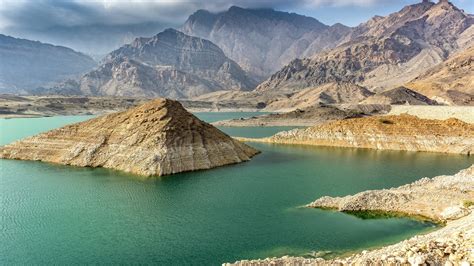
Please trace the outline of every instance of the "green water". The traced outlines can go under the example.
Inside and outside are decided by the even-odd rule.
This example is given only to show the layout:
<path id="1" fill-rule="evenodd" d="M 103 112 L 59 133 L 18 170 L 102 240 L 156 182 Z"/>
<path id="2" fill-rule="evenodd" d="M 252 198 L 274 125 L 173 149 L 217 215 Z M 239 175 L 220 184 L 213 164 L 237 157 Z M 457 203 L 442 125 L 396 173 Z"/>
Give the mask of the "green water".
<path id="1" fill-rule="evenodd" d="M 365 220 L 349 215 L 328 211 L 297 208 L 323 195 L 344 195 L 370 189 L 384 188 L 409 183 L 421 177 L 452 173 L 473 163 L 473 157 L 424 153 L 386 152 L 364 150 L 252 144 L 263 152 L 250 162 L 211 170 L 180 174 L 159 179 L 141 180 L 134 176 L 111 170 L 71 167 L 35 162 L 0 160 L 1 233 L 0 252 L 0 264 L 102 264 L 123 263 L 177 265 L 215 265 L 240 259 L 287 255 L 303 255 L 314 250 L 330 250 L 338 252 L 367 248 L 398 241 L 414 234 L 433 229 L 431 224 L 401 218 Z M 0 143 L 2 144 L 49 129 L 88 118 L 84 117 L 40 118 L 0 120 Z M 231 135 L 261 136 L 270 134 L 282 128 L 223 128 Z M 218 119 L 215 114 L 196 114 L 206 120 Z M 217 114 L 223 118 L 243 115 L 239 114 Z"/>

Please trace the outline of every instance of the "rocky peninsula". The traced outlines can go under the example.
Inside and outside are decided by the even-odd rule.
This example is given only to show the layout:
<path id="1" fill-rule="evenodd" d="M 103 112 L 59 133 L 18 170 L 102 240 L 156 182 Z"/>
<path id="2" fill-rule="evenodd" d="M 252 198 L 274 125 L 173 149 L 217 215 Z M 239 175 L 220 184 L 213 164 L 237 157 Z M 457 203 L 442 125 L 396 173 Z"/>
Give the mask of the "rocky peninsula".
<path id="1" fill-rule="evenodd" d="M 424 178 L 413 183 L 396 188 L 362 192 L 353 196 L 339 197 L 323 197 L 308 205 L 311 208 L 328 208 L 351 213 L 368 211 L 380 214 L 385 213 L 392 215 L 396 213 L 418 216 L 422 215 L 433 220 L 446 223 L 446 226 L 436 231 L 423 235 L 416 236 L 393 245 L 369 251 L 365 251 L 345 257 L 331 259 L 294 257 L 270 258 L 259 260 L 244 260 L 225 265 L 259 266 L 264 265 L 470 265 L 474 260 L 474 164 L 471 167 L 451 176 L 440 176 L 433 178 Z"/>
<path id="2" fill-rule="evenodd" d="M 443 121 L 424 119 L 409 115 L 388 115 L 348 119 L 330 122 L 303 129 L 296 129 L 279 133 L 271 137 L 258 139 L 240 138 L 240 140 L 247 141 L 273 143 L 324 146 L 364 148 L 386 150 L 422 151 L 471 155 L 474 151 L 474 125 L 452 118 Z"/>
<path id="3" fill-rule="evenodd" d="M 0 147 L 0 158 L 11 159 L 32 160 L 86 167 L 101 167 L 114 169 L 145 176 L 159 176 L 194 170 L 207 169 L 250 160 L 258 151 L 230 137 L 213 126 L 203 122 L 187 111 L 179 102 L 166 99 L 157 99 L 123 112 L 110 114 L 53 130 Z"/>

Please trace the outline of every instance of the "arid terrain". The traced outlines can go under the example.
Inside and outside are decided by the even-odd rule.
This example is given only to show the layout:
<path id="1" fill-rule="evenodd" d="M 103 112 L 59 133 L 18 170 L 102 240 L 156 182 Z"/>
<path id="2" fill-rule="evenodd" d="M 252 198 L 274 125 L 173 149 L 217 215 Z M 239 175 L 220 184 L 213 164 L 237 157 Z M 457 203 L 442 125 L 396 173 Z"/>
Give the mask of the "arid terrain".
<path id="1" fill-rule="evenodd" d="M 244 138 L 240 140 L 270 143 L 290 144 L 324 146 L 363 148 L 386 150 L 420 151 L 463 154 L 474 154 L 474 125 L 454 118 L 443 120 L 420 119 L 419 117 L 404 114 L 400 115 L 377 116 L 348 119 L 330 122 L 303 129 L 296 129 L 278 133 L 271 137 L 258 139 L 248 139 Z"/>

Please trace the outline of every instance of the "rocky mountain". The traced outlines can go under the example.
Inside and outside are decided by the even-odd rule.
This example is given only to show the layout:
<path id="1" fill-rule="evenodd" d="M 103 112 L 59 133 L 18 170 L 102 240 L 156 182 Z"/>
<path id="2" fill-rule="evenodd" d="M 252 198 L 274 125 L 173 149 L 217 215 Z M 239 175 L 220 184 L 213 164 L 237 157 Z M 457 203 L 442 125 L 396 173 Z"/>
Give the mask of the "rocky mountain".
<path id="1" fill-rule="evenodd" d="M 190 16 L 181 29 L 184 33 L 210 40 L 222 48 L 225 54 L 238 63 L 242 68 L 260 79 L 264 79 L 295 58 L 313 55 L 322 50 L 336 46 L 349 32 L 351 28 L 338 24 L 331 26 L 325 25 L 313 18 L 291 13 L 282 12 L 269 9 L 247 9 L 234 6 L 224 12 L 214 13 L 204 10 L 199 10 Z"/>
<path id="2" fill-rule="evenodd" d="M 92 58 L 68 48 L 24 39 L 20 39 L 0 34 L 0 93 L 22 93 L 30 89 L 60 81 L 69 77 L 82 74 L 96 66 L 96 62 Z"/>
<path id="3" fill-rule="evenodd" d="M 78 81 L 71 80 L 48 90 L 48 93 L 61 94 L 120 96 L 150 97 L 165 97 L 177 99 L 181 99 L 219 90 L 250 90 L 254 88 L 256 83 L 242 70 L 238 64 L 226 57 L 221 49 L 211 42 L 203 39 L 186 35 L 173 29 L 168 29 L 150 38 L 137 38 L 130 44 L 123 46 L 107 55 L 104 62 L 96 69 L 86 74 Z"/>
<path id="4" fill-rule="evenodd" d="M 453 55 L 446 61 L 434 67 L 408 83 L 406 86 L 410 88 L 426 95 L 442 103 L 458 105 L 474 105 L 474 45 Z"/>
<path id="5" fill-rule="evenodd" d="M 258 91 L 273 90 L 298 90 L 331 82 L 347 82 L 356 83 L 376 91 L 381 91 L 400 86 L 416 77 L 429 68 L 443 61 L 452 53 L 469 45 L 474 38 L 474 16 L 465 13 L 448 1 L 442 0 L 436 4 L 429 1 L 407 6 L 400 11 L 385 17 L 375 17 L 353 29 L 351 33 L 345 37 L 345 42 L 333 49 L 310 58 L 294 60 L 257 87 Z"/>
<path id="6" fill-rule="evenodd" d="M 360 103 L 365 104 L 375 104 L 398 105 L 435 105 L 439 104 L 435 101 L 430 99 L 426 96 L 402 86 L 397 88 L 378 93 L 370 97 L 369 97 Z"/>
<path id="7" fill-rule="evenodd" d="M 145 176 L 174 174 L 180 172 L 214 168 L 215 167 L 247 161 L 259 151 L 233 139 L 211 125 L 201 121 L 183 108 L 181 104 L 175 101 L 164 99 L 157 99 L 126 111 L 111 114 L 67 126 L 18 141 L 0 148 L 0 158 L 43 161 L 61 164 L 88 167 L 101 167 L 114 169 Z"/>

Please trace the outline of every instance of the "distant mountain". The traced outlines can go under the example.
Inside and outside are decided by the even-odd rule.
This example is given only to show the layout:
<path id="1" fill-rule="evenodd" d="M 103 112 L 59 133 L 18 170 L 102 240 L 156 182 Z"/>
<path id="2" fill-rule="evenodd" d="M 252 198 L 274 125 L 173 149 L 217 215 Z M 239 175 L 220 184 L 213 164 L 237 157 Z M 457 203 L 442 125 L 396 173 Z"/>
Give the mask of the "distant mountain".
<path id="1" fill-rule="evenodd" d="M 0 34 L 0 93 L 21 93 L 33 88 L 58 82 L 72 76 L 79 75 L 91 69 L 96 66 L 96 62 L 91 58 L 83 54 L 62 46 L 56 46 L 35 41 L 20 39 Z"/>
<path id="2" fill-rule="evenodd" d="M 162 97 L 181 99 L 219 90 L 252 90 L 256 84 L 235 62 L 226 57 L 221 49 L 210 41 L 186 35 L 173 29 L 168 29 L 150 38 L 137 38 L 131 44 L 125 45 L 107 55 L 104 62 L 96 69 L 84 75 L 79 81 L 71 80 L 67 81 L 60 85 L 47 90 L 46 93 L 63 94 L 123 96 Z"/>
<path id="3" fill-rule="evenodd" d="M 258 87 L 257 91 L 276 90 L 298 90 L 331 82 L 349 82 L 356 83 L 375 91 L 381 91 L 402 85 L 416 77 L 431 67 L 443 61 L 452 53 L 469 45 L 474 39 L 474 16 L 465 13 L 447 1 L 443 0 L 436 4 L 426 1 L 405 7 L 400 11 L 385 17 L 375 17 L 353 29 L 345 38 L 346 42 L 331 50 L 306 59 L 296 59 L 276 73 Z"/>
<path id="4" fill-rule="evenodd" d="M 267 77 L 295 58 L 310 56 L 325 49 L 332 48 L 338 44 L 350 32 L 350 28 L 339 24 L 330 27 L 321 23 L 316 19 L 296 14 L 277 11 L 270 9 L 246 9 L 234 6 L 224 12 L 214 13 L 204 10 L 199 10 L 190 16 L 181 29 L 186 34 L 203 38 L 210 40 L 219 46 L 227 56 L 236 61 L 242 68 L 261 80 Z"/>
<path id="5" fill-rule="evenodd" d="M 419 93 L 402 86 L 397 88 L 396 88 L 379 93 L 367 98 L 360 103 L 364 104 L 375 104 L 398 105 L 437 105 L 438 103 Z"/>
<path id="6" fill-rule="evenodd" d="M 458 105 L 474 105 L 474 45 L 453 55 L 446 61 L 432 68 L 407 84 L 406 86 L 410 88 L 426 95 L 442 103 Z"/>

